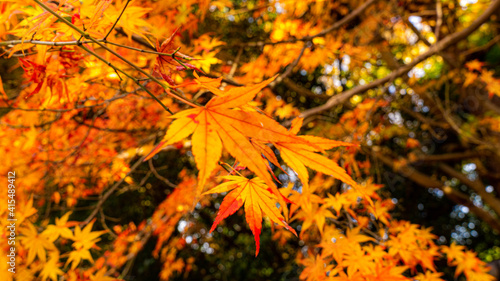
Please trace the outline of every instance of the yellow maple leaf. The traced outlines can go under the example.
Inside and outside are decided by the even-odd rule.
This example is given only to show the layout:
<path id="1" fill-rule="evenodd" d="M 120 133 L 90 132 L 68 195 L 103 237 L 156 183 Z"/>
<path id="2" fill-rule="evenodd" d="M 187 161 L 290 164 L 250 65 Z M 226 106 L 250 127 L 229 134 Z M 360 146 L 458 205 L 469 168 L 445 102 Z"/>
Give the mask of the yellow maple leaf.
<path id="1" fill-rule="evenodd" d="M 172 116 L 175 120 L 171 123 L 163 140 L 150 154 L 147 159 L 151 157 L 163 147 L 181 140 L 192 134 L 192 149 L 199 172 L 198 177 L 199 184 L 197 194 L 200 194 L 207 180 L 215 169 L 222 154 L 223 144 L 229 153 L 254 172 L 270 186 L 275 194 L 279 194 L 273 181 L 267 170 L 267 164 L 258 150 L 253 147 L 249 140 L 250 137 L 256 137 L 263 134 L 263 119 L 256 113 L 247 113 L 240 110 L 230 110 L 233 108 L 245 105 L 253 99 L 257 93 L 275 78 L 274 77 L 259 84 L 251 86 L 233 88 L 210 100 L 206 106 L 182 111 Z M 275 128 L 270 128 L 269 130 L 287 134 L 286 128 L 279 126 Z"/>
<path id="2" fill-rule="evenodd" d="M 44 235 L 48 237 L 51 242 L 55 241 L 59 236 L 60 236 L 67 239 L 72 239 L 73 235 L 72 231 L 69 229 L 68 220 L 72 212 L 68 212 L 60 218 L 56 218 L 55 221 L 55 225 L 48 225 L 46 229 L 43 232 Z"/>
<path id="3" fill-rule="evenodd" d="M 47 236 L 38 233 L 34 225 L 28 222 L 27 227 L 21 228 L 20 234 L 22 235 L 20 238 L 21 242 L 28 251 L 28 255 L 26 263 L 31 264 L 37 255 L 41 262 L 46 262 L 46 250 L 56 250 L 55 245 L 51 242 Z"/>
<path id="4" fill-rule="evenodd" d="M 49 253 L 49 260 L 43 265 L 43 269 L 40 273 L 40 277 L 42 277 L 42 281 L 49 279 L 53 281 L 57 281 L 58 279 L 57 277 L 64 274 L 64 273 L 59 267 L 59 252 L 57 251 L 53 251 Z"/>
<path id="5" fill-rule="evenodd" d="M 69 257 L 66 263 L 66 265 L 70 264 L 71 262 L 71 269 L 75 269 L 79 264 L 82 260 L 87 260 L 93 263 L 94 262 L 89 250 L 85 248 L 80 248 L 80 249 L 72 251 L 69 253 Z"/>
<path id="6" fill-rule="evenodd" d="M 326 206 L 320 206 L 317 204 L 308 202 L 302 205 L 302 211 L 301 216 L 304 220 L 301 230 L 301 236 L 308 229 L 315 224 L 322 235 L 323 229 L 327 218 L 336 218 Z"/>
<path id="7" fill-rule="evenodd" d="M 192 60 L 190 63 L 196 67 L 201 69 L 208 73 L 209 73 L 212 65 L 218 64 L 222 62 L 222 61 L 215 57 L 216 56 L 218 52 L 216 51 L 212 51 L 208 52 L 205 52 L 203 55 L 199 56 L 194 56 L 195 60 Z"/>
<path id="8" fill-rule="evenodd" d="M 337 215 L 340 215 L 340 211 L 344 205 L 350 205 L 351 203 L 348 196 L 345 196 L 345 193 L 336 193 L 334 196 L 328 193 L 328 197 L 329 198 L 325 199 L 325 205 L 329 207 L 332 207 L 337 213 Z"/>
<path id="9" fill-rule="evenodd" d="M 91 255 L 89 250 L 94 247 L 96 243 L 100 240 L 99 236 L 107 231 L 98 231 L 92 232 L 91 230 L 95 221 L 91 221 L 83 230 L 79 226 L 75 226 L 74 234 L 70 239 L 75 241 L 72 245 L 75 250 L 74 250 L 69 253 L 69 257 L 65 265 L 72 264 L 70 268 L 75 269 L 82 260 L 88 260 L 93 262 L 93 259 Z"/>
<path id="10" fill-rule="evenodd" d="M 98 231 L 92 232 L 91 230 L 93 226 L 94 222 L 95 221 L 91 221 L 83 230 L 79 227 L 81 226 L 76 226 L 74 232 L 74 236 L 73 234 L 71 238 L 69 238 L 76 242 L 73 243 L 73 247 L 77 249 L 82 249 L 80 248 L 88 249 L 92 248 L 100 239 L 98 237 L 107 232 L 105 231 Z"/>

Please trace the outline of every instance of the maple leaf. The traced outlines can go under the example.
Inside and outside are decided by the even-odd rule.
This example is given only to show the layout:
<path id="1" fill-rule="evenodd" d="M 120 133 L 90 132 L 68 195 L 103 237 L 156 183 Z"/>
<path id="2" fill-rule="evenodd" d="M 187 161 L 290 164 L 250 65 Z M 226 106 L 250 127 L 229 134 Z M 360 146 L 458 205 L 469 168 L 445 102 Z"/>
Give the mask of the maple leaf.
<path id="1" fill-rule="evenodd" d="M 55 250 L 56 248 L 53 243 L 49 240 L 47 236 L 38 233 L 36 229 L 32 223 L 28 223 L 27 227 L 22 229 L 21 232 L 23 236 L 20 239 L 22 243 L 28 251 L 27 263 L 30 264 L 34 260 L 37 255 L 42 262 L 46 262 L 46 250 Z"/>
<path id="2" fill-rule="evenodd" d="M 288 134 L 286 130 L 274 121 L 255 112 L 251 113 L 228 109 L 244 105 L 253 99 L 255 95 L 275 78 L 275 76 L 261 83 L 252 86 L 233 88 L 226 92 L 221 92 L 219 96 L 213 98 L 203 107 L 185 110 L 176 114 L 171 118 L 177 118 L 170 125 L 162 142 L 150 153 L 146 159 L 150 158 L 163 147 L 181 140 L 192 134 L 192 149 L 199 172 L 198 177 L 199 184 L 197 194 L 200 194 L 207 180 L 216 167 L 222 153 L 222 145 L 232 155 L 266 182 L 276 195 L 280 195 L 267 170 L 267 162 L 261 156 L 261 152 L 256 149 L 249 140 L 250 137 L 257 137 L 267 133 L 268 136 L 273 136 L 272 132 Z M 270 125 L 264 127 L 263 122 Z M 275 124 L 279 127 L 271 127 Z"/>
<path id="3" fill-rule="evenodd" d="M 89 250 L 84 248 L 80 248 L 80 249 L 72 251 L 69 253 L 69 257 L 66 263 L 66 265 L 70 264 L 71 262 L 71 269 L 75 269 L 79 264 L 82 260 L 87 260 L 93 263 L 94 261 L 91 255 Z"/>
<path id="4" fill-rule="evenodd" d="M 302 136 L 303 142 L 301 143 L 296 141 L 296 139 L 292 139 L 292 141 L 279 141 L 274 143 L 276 147 L 280 150 L 281 155 L 286 164 L 296 172 L 304 187 L 307 191 L 308 187 L 309 176 L 306 167 L 307 166 L 319 172 L 326 174 L 331 175 L 335 178 L 339 179 L 345 183 L 357 188 L 358 184 L 335 162 L 315 152 L 321 150 L 326 150 L 336 146 L 346 145 L 347 146 L 353 145 L 347 143 L 311 136 Z"/>
<path id="5" fill-rule="evenodd" d="M 328 197 L 329 198 L 325 199 L 325 205 L 329 207 L 331 207 L 337 212 L 337 216 L 340 215 L 340 211 L 344 205 L 345 206 L 349 205 L 352 203 L 348 198 L 345 193 L 336 193 L 334 196 L 328 193 Z"/>
<path id="6" fill-rule="evenodd" d="M 484 64 L 484 63 L 477 60 L 473 60 L 471 61 L 466 63 L 465 65 L 468 70 L 471 71 L 475 70 L 481 72 L 482 68 Z"/>
<path id="7" fill-rule="evenodd" d="M 193 57 L 197 60 L 193 61 L 193 66 L 198 67 L 196 68 L 201 69 L 208 73 L 209 73 L 212 65 L 218 64 L 222 62 L 222 61 L 217 58 L 216 59 L 217 52 L 215 51 L 210 51 L 212 52 L 207 52 L 205 53 L 201 56 L 195 56 Z"/>
<path id="8" fill-rule="evenodd" d="M 235 213 L 244 204 L 246 220 L 254 236 L 256 245 L 256 256 L 258 255 L 260 247 L 260 235 L 262 227 L 262 215 L 264 214 L 268 216 L 272 222 L 284 227 L 292 232 L 296 235 L 296 232 L 285 222 L 284 218 L 280 213 L 276 205 L 276 197 L 268 190 L 268 186 L 263 181 L 258 178 L 248 179 L 241 176 L 224 176 L 223 179 L 229 180 L 204 193 L 205 194 L 220 193 L 230 191 L 225 197 L 221 204 L 216 218 L 210 230 L 211 233 L 222 220 Z"/>
<path id="9" fill-rule="evenodd" d="M 462 272 L 466 276 L 467 276 L 471 273 L 476 271 L 480 271 L 480 268 L 483 262 L 478 259 L 475 253 L 474 253 L 470 251 L 465 251 L 462 256 L 460 261 L 456 263 L 458 264 L 457 265 L 455 273 L 455 278 L 459 276 Z"/>
<path id="10" fill-rule="evenodd" d="M 27 218 L 31 216 L 36 213 L 37 213 L 37 209 L 33 207 L 33 197 L 30 197 L 27 202 L 25 201 L 19 208 L 19 212 L 16 214 L 17 222 L 20 224 Z"/>
<path id="11" fill-rule="evenodd" d="M 301 230 L 301 236 L 308 229 L 315 224 L 317 226 L 321 234 L 323 233 L 323 229 L 327 218 L 335 218 L 327 207 L 323 205 L 321 207 L 317 204 L 312 203 L 308 202 L 302 205 L 302 216 L 304 219 Z"/>
<path id="12" fill-rule="evenodd" d="M 74 235 L 70 238 L 75 241 L 72 245 L 76 250 L 70 252 L 66 265 L 72 263 L 71 269 L 73 269 L 77 267 L 81 260 L 88 260 L 93 262 L 89 249 L 95 247 L 95 242 L 96 244 L 100 240 L 99 236 L 107 231 L 98 231 L 92 232 L 91 230 L 95 221 L 91 221 L 83 230 L 77 224 L 76 228 L 75 226 Z"/>
<path id="13" fill-rule="evenodd" d="M 428 271 L 424 272 L 426 273 L 420 273 L 413 278 L 418 281 L 444 281 L 444 280 L 440 278 L 443 274 L 443 273 Z"/>
<path id="14" fill-rule="evenodd" d="M 466 87 L 473 83 L 474 82 L 478 79 L 478 74 L 471 72 L 466 72 L 465 76 L 466 78 L 464 82 L 463 86 Z"/>
<path id="15" fill-rule="evenodd" d="M 73 233 L 72 232 L 68 227 L 72 225 L 72 223 L 68 223 L 69 216 L 73 213 L 72 212 L 68 212 L 60 218 L 56 218 L 55 221 L 55 225 L 48 225 L 46 229 L 43 232 L 44 235 L 49 238 L 50 241 L 53 242 L 60 236 L 67 239 L 71 239 L 73 237 Z"/>
<path id="16" fill-rule="evenodd" d="M 319 280 L 325 280 L 327 276 L 325 273 L 333 269 L 333 266 L 326 263 L 321 255 L 311 255 L 300 263 L 305 266 L 305 267 L 301 274 L 299 278 L 302 280 L 310 281 Z"/>
<path id="17" fill-rule="evenodd" d="M 408 268 L 405 266 L 390 266 L 384 267 L 380 264 L 377 264 L 375 271 L 372 275 L 368 275 L 366 276 L 367 280 L 380 281 L 409 281 L 412 280 L 408 278 L 403 276 L 402 273 Z"/>
<path id="18" fill-rule="evenodd" d="M 98 231 L 92 232 L 91 230 L 93 226 L 94 222 L 95 221 L 91 221 L 83 230 L 78 225 L 75 227 L 74 234 L 71 238 L 71 239 L 76 242 L 73 243 L 73 247 L 77 249 L 83 248 L 88 249 L 92 248 L 100 239 L 98 237 L 107 232 L 105 231 Z"/>
<path id="19" fill-rule="evenodd" d="M 358 271 L 362 274 L 366 274 L 372 272 L 375 268 L 374 257 L 364 251 L 364 249 L 355 244 L 351 244 L 355 247 L 348 247 L 351 248 L 346 254 L 343 260 L 339 265 L 339 267 L 347 267 L 347 274 L 350 276 L 355 276 Z M 367 246 L 366 249 L 370 249 Z M 342 241 L 339 242 L 342 243 Z"/>
<path id="20" fill-rule="evenodd" d="M 175 83 L 171 77 L 172 71 L 177 70 L 177 66 L 179 66 L 179 64 L 172 56 L 158 55 L 156 59 L 156 64 L 154 70 L 158 72 L 164 80 L 168 82 L 170 85 L 174 85 Z M 179 52 L 176 52 L 177 48 L 174 44 L 173 39 L 176 34 L 178 29 L 176 29 L 169 38 L 168 38 L 160 45 L 158 41 L 156 43 L 156 48 L 157 52 L 172 54 L 175 52 L 175 56 L 182 58 L 191 58 L 186 55 Z"/>
<path id="21" fill-rule="evenodd" d="M 450 263 L 454 261 L 459 262 L 463 260 L 464 251 L 466 246 L 458 245 L 454 242 L 449 246 L 442 246 L 442 247 L 441 251 L 445 254 L 447 255 L 447 259 L 448 263 Z"/>
<path id="22" fill-rule="evenodd" d="M 48 278 L 54 281 L 58 280 L 57 276 L 59 275 L 63 275 L 65 273 L 60 269 L 59 264 L 59 252 L 57 251 L 53 251 L 49 253 L 49 260 L 43 265 L 43 269 L 40 273 L 41 278 L 42 276 L 42 281 L 44 281 L 48 279 Z"/>

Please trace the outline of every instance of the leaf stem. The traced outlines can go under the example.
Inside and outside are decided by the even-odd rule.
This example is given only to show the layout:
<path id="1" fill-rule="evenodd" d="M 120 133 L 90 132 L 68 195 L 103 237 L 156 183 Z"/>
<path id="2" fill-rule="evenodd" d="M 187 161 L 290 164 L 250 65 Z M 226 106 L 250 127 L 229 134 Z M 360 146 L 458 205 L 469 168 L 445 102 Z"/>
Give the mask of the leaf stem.
<path id="1" fill-rule="evenodd" d="M 116 25 L 122 16 L 129 3 L 131 2 L 131 0 L 127 0 L 126 4 L 125 5 L 120 14 L 109 31 L 108 32 L 103 39 L 105 42 L 107 38 L 114 29 Z"/>

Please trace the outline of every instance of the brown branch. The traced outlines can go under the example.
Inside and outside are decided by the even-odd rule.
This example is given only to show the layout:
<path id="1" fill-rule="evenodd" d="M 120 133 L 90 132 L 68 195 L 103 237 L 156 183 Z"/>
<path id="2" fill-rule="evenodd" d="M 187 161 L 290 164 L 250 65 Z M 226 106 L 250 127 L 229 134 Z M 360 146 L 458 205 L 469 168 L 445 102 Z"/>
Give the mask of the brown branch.
<path id="1" fill-rule="evenodd" d="M 368 84 L 362 85 L 346 91 L 329 99 L 326 103 L 320 106 L 309 109 L 303 112 L 300 116 L 304 118 L 327 110 L 339 104 L 343 103 L 353 96 L 382 85 L 387 82 L 408 72 L 419 63 L 432 56 L 444 50 L 450 46 L 464 39 L 473 32 L 493 15 L 500 7 L 500 0 L 495 0 L 488 8 L 486 11 L 467 27 L 460 31 L 447 36 L 437 43 L 429 47 L 429 50 L 415 58 L 412 62 L 395 70 L 389 75 L 383 78 L 374 81 Z"/>
<path id="2" fill-rule="evenodd" d="M 430 46 L 432 45 L 422 34 L 408 19 L 404 19 L 403 22 L 416 34 L 420 41 L 422 41 L 425 45 Z M 460 66 L 458 62 L 455 60 L 448 54 L 439 53 L 448 64 L 456 68 Z"/>
<path id="3" fill-rule="evenodd" d="M 449 129 L 450 127 L 451 126 L 447 123 L 439 122 L 432 119 L 426 117 L 421 114 L 410 109 L 406 107 L 400 107 L 399 110 L 400 110 L 414 118 L 422 123 L 437 127 L 439 127 L 445 129 Z"/>
<path id="4" fill-rule="evenodd" d="M 410 180 L 425 188 L 436 188 L 442 190 L 447 197 L 456 203 L 467 207 L 479 218 L 490 225 L 494 229 L 500 232 L 500 221 L 485 210 L 474 205 L 467 195 L 457 190 L 445 185 L 440 181 L 430 177 L 416 170 L 412 167 L 407 165 L 403 166 L 399 166 L 395 165 L 396 161 L 393 159 L 383 155 L 382 153 L 373 150 L 368 153 L 389 167 L 395 172 L 400 174 Z"/>
<path id="5" fill-rule="evenodd" d="M 404 18 L 403 21 L 406 25 L 407 26 L 416 34 L 420 41 L 422 41 L 425 45 L 430 46 L 432 45 L 422 34 L 407 18 Z"/>
<path id="6" fill-rule="evenodd" d="M 177 186 L 171 182 L 166 178 L 164 177 L 159 174 L 154 166 L 152 160 L 153 160 L 152 158 L 148 160 L 149 167 L 151 171 L 157 179 L 161 180 L 162 181 L 168 186 L 174 188 L 178 187 Z"/>
<path id="7" fill-rule="evenodd" d="M 488 204 L 491 209 L 494 210 L 497 215 L 500 216 L 500 200 L 494 197 L 494 195 L 487 192 L 485 187 L 482 183 L 478 181 L 474 181 L 470 180 L 467 176 L 462 173 L 457 171 L 451 167 L 443 163 L 438 164 L 438 166 L 442 171 L 451 176 L 457 179 L 462 183 L 466 185 L 475 191 L 481 197 L 484 202 Z"/>
<path id="8" fill-rule="evenodd" d="M 324 36 L 329 33 L 335 30 L 357 18 L 360 14 L 364 12 L 368 7 L 376 2 L 376 0 L 370 0 L 361 5 L 348 15 L 343 18 L 329 27 L 314 35 L 309 37 L 309 41 L 316 37 L 319 37 Z"/>
<path id="9" fill-rule="evenodd" d="M 288 66 L 284 72 L 280 75 L 272 82 L 271 82 L 268 86 L 272 88 L 274 87 L 278 84 L 284 79 L 288 77 L 291 73 L 294 67 L 295 68 L 297 66 L 304 53 L 305 49 L 307 49 L 307 44 L 304 44 L 304 45 L 296 59 L 289 65 Z"/>
<path id="10" fill-rule="evenodd" d="M 467 57 L 471 55 L 472 54 L 483 51 L 488 49 L 498 42 L 500 41 L 500 35 L 498 35 L 495 37 L 490 41 L 486 44 L 482 46 L 480 46 L 476 48 L 471 49 L 463 53 L 462 56 Z"/>
<path id="11" fill-rule="evenodd" d="M 421 157 L 414 161 L 412 162 L 433 162 L 448 161 L 461 160 L 471 158 L 476 158 L 482 156 L 483 154 L 479 152 L 475 151 L 465 151 L 467 152 L 453 153 L 446 154 L 430 155 Z"/>
<path id="12" fill-rule="evenodd" d="M 316 94 L 310 90 L 304 87 L 297 84 L 292 80 L 288 78 L 284 78 L 282 82 L 289 89 L 296 92 L 300 95 L 305 97 L 314 98 L 318 98 L 322 100 L 325 100 L 329 98 L 329 96 Z"/>

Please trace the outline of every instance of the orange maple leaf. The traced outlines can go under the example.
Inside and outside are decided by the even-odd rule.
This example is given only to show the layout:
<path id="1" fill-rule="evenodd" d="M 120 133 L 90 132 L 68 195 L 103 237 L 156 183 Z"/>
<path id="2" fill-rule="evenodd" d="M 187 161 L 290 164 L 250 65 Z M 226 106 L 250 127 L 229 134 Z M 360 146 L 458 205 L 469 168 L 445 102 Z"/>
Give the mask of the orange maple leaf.
<path id="1" fill-rule="evenodd" d="M 222 178 L 228 181 L 217 186 L 204 194 L 220 193 L 230 191 L 225 197 L 221 204 L 216 218 L 210 230 L 211 233 L 222 220 L 233 214 L 244 204 L 246 220 L 254 236 L 256 244 L 256 256 L 258 255 L 260 247 L 260 235 L 262 227 L 262 215 L 264 214 L 268 216 L 272 222 L 284 227 L 297 235 L 295 231 L 285 222 L 284 218 L 280 213 L 276 205 L 277 201 L 275 195 L 268 190 L 268 186 L 260 179 L 256 177 L 251 180 L 241 176 L 226 176 Z"/>
<path id="2" fill-rule="evenodd" d="M 416 278 L 414 279 L 421 281 L 444 281 L 444 280 L 440 278 L 443 274 L 443 273 L 428 271 L 426 271 L 424 275 L 424 273 L 420 273 L 414 277 Z"/>
<path id="3" fill-rule="evenodd" d="M 229 109 L 244 105 L 253 99 L 257 93 L 275 78 L 274 77 L 259 84 L 247 87 L 233 88 L 212 99 L 203 107 L 185 110 L 171 117 L 177 119 L 171 123 L 163 140 L 150 154 L 146 159 L 150 158 L 165 146 L 179 141 L 192 134 L 192 149 L 198 169 L 198 195 L 200 194 L 207 180 L 216 167 L 222 153 L 223 145 L 230 154 L 255 173 L 266 182 L 276 195 L 280 194 L 267 170 L 267 161 L 261 156 L 261 152 L 254 147 L 250 141 L 249 137 L 257 137 L 267 133 L 267 138 L 260 137 L 266 139 L 280 133 L 288 136 L 286 129 L 271 119 L 258 113 Z M 269 122 L 275 122 L 269 126 Z"/>
<path id="4" fill-rule="evenodd" d="M 306 167 L 307 166 L 319 172 L 330 175 L 356 188 L 358 187 L 358 184 L 335 162 L 315 152 L 322 150 L 326 150 L 340 146 L 350 146 L 353 144 L 311 136 L 300 136 L 290 140 L 280 141 L 274 143 L 276 147 L 280 150 L 280 154 L 286 164 L 296 172 L 304 187 L 307 191 L 308 187 L 309 176 Z M 297 138 L 304 140 L 302 142 L 298 142 Z"/>
<path id="5" fill-rule="evenodd" d="M 468 70 L 471 71 L 475 70 L 480 72 L 484 64 L 484 63 L 477 60 L 473 60 L 471 61 L 466 63 L 465 65 Z"/>
<path id="6" fill-rule="evenodd" d="M 223 147 L 244 166 L 253 172 L 267 184 L 272 191 L 279 199 L 281 205 L 286 206 L 268 171 L 268 162 L 262 155 L 272 162 L 277 162 L 271 151 L 264 144 L 274 144 L 281 152 L 286 163 L 297 172 L 305 187 L 308 185 L 308 173 L 305 166 L 333 176 L 354 187 L 359 185 L 340 167 L 333 161 L 314 152 L 327 150 L 335 147 L 352 145 L 347 143 L 313 136 L 295 136 L 296 129 L 289 131 L 274 120 L 253 110 L 248 109 L 246 105 L 266 86 L 275 79 L 276 76 L 255 85 L 232 88 L 226 91 L 222 91 L 213 87 L 212 83 L 200 83 L 200 86 L 211 90 L 216 96 L 209 101 L 205 106 L 182 111 L 171 117 L 177 119 L 171 123 L 163 140 L 150 154 L 146 159 L 150 158 L 162 148 L 170 144 L 176 143 L 192 134 L 192 151 L 199 171 L 198 178 L 199 184 L 197 194 L 200 194 L 212 172 L 216 169 L 218 161 L 221 156 Z"/>

